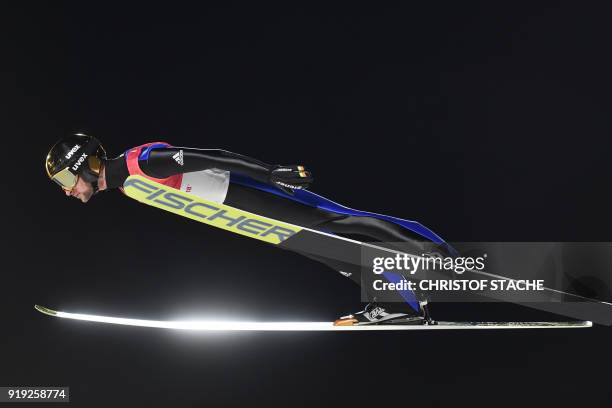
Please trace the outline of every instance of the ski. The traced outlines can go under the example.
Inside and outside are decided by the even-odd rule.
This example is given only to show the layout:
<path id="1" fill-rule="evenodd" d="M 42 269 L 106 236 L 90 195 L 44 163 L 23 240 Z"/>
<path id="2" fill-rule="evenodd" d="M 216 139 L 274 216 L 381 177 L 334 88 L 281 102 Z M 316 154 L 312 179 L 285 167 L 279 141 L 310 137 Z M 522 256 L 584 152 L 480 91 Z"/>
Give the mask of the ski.
<path id="1" fill-rule="evenodd" d="M 46 315 L 66 319 L 119 325 L 126 326 L 195 331 L 207 332 L 244 331 L 308 331 L 312 332 L 331 331 L 386 331 L 409 330 L 481 330 L 534 329 L 556 329 L 587 328 L 592 327 L 592 322 L 588 321 L 558 322 L 459 322 L 441 321 L 431 325 L 389 324 L 377 324 L 346 326 L 334 326 L 332 322 L 267 322 L 245 321 L 169 321 L 136 319 L 98 315 L 71 313 L 53 310 L 39 305 L 35 305 L 36 310 Z"/>
<path id="2" fill-rule="evenodd" d="M 142 203 L 218 228 L 272 244 L 280 248 L 346 263 L 361 266 L 361 255 L 364 248 L 377 257 L 393 256 L 404 253 L 399 251 L 295 225 L 255 214 L 220 203 L 213 202 L 202 198 L 161 184 L 137 175 L 128 176 L 122 189 L 126 195 Z M 591 321 L 606 325 L 612 325 L 612 304 L 582 297 L 552 289 L 547 288 L 536 295 L 538 299 L 523 302 L 510 299 L 502 292 L 489 295 L 501 301 L 509 301 L 529 307 L 558 314 L 580 320 Z M 514 280 L 482 271 L 467 270 L 463 274 L 463 279 L 480 279 L 484 278 L 510 280 Z M 420 255 L 407 254 L 416 258 Z"/>

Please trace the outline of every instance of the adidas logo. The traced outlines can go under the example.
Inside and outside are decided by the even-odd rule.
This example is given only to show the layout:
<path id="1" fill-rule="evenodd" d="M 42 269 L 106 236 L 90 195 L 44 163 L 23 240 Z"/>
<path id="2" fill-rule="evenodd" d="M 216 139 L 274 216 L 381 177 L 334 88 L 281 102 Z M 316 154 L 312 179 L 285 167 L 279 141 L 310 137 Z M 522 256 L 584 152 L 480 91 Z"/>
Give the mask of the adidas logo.
<path id="1" fill-rule="evenodd" d="M 349 272 L 339 271 L 339 273 L 346 277 L 349 277 L 353 274 Z"/>
<path id="2" fill-rule="evenodd" d="M 183 157 L 183 150 L 179 150 L 179 152 L 178 152 L 172 156 L 175 161 L 181 166 L 183 166 L 184 162 Z"/>

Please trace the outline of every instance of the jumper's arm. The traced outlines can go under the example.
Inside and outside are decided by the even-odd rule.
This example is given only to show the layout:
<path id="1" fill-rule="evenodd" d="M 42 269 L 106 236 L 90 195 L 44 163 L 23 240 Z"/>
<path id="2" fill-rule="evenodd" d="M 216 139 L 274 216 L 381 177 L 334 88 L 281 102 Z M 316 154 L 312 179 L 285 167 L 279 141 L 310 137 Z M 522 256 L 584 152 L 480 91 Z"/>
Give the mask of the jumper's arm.
<path id="1" fill-rule="evenodd" d="M 214 168 L 242 174 L 261 182 L 275 185 L 280 188 L 298 189 L 307 187 L 312 181 L 311 175 L 301 166 L 290 166 L 270 165 L 255 159 L 242 155 L 219 149 L 200 149 L 180 147 L 154 148 L 146 159 L 139 162 L 140 167 L 146 174 L 158 178 L 165 178 L 176 174 L 199 171 Z"/>

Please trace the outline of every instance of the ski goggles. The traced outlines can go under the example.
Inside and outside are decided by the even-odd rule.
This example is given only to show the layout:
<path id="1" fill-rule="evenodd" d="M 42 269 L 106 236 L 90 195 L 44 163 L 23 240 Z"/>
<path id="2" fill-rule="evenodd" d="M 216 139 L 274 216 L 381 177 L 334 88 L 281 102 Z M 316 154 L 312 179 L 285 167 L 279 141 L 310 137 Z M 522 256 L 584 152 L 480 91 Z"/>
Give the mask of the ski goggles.
<path id="1" fill-rule="evenodd" d="M 67 167 L 62 170 L 56 173 L 55 175 L 51 176 L 51 179 L 60 186 L 63 190 L 67 191 L 71 191 L 75 186 L 78 180 L 78 175 L 71 172 L 68 167 Z"/>

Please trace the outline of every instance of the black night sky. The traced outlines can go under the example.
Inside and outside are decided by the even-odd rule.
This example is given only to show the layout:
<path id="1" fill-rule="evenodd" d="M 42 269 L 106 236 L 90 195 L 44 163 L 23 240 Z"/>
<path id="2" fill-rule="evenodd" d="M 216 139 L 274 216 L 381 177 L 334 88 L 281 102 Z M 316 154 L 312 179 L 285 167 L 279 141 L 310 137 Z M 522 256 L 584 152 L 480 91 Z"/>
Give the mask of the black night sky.
<path id="1" fill-rule="evenodd" d="M 2 82 L 3 204 L 2 333 L 0 337 L 0 386 L 67 385 L 74 406 L 397 406 L 609 406 L 610 327 L 576 331 L 196 334 L 51 319 L 33 311 L 34 302 L 62 310 L 156 319 L 196 316 L 222 316 L 234 319 L 328 321 L 361 308 L 358 288 L 339 274 L 306 258 L 141 205 L 115 191 L 102 193 L 86 205 L 66 197 L 46 176 L 42 163 L 51 144 L 70 132 L 81 131 L 98 137 L 112 156 L 149 141 L 163 140 L 178 146 L 226 149 L 276 164 L 304 163 L 315 175 L 314 192 L 355 208 L 417 220 L 451 241 L 612 241 L 609 184 L 612 89 L 612 6 L 582 2 L 530 2 L 528 6 L 457 2 L 404 2 L 404 6 L 354 5 L 311 7 L 174 5 L 49 2 L 43 6 L 25 3 L 2 12 Z M 431 308 L 444 318 L 534 320 L 550 316 L 517 306 L 492 304 L 445 305 Z"/>

